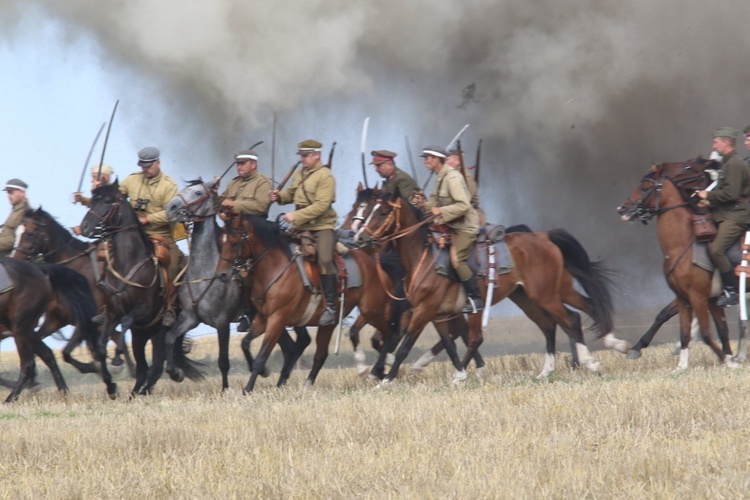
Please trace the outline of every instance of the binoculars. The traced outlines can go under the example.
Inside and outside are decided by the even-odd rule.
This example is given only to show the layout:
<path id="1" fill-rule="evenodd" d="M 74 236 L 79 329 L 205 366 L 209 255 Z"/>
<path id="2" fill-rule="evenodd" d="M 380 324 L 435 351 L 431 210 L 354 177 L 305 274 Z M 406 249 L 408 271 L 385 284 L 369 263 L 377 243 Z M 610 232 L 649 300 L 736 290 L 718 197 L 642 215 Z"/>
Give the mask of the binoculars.
<path id="1" fill-rule="evenodd" d="M 136 201 L 134 208 L 137 211 L 141 211 L 145 210 L 150 201 L 150 200 L 138 198 Z"/>

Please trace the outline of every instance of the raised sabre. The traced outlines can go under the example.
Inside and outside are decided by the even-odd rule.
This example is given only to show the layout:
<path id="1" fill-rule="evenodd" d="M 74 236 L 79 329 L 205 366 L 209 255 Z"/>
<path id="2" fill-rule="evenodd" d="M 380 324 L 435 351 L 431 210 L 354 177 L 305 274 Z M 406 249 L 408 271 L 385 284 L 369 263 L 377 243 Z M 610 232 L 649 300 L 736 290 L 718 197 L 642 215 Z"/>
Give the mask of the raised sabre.
<path id="1" fill-rule="evenodd" d="M 406 148 L 406 152 L 409 160 L 413 178 L 418 185 L 417 173 L 413 159 L 409 141 L 408 136 L 404 136 L 405 144 Z"/>
<path id="2" fill-rule="evenodd" d="M 370 117 L 366 117 L 363 124 L 361 143 L 361 162 L 365 188 L 368 189 L 366 170 L 365 154 L 366 146 L 366 141 L 368 130 Z"/>
<path id="3" fill-rule="evenodd" d="M 106 148 L 113 120 L 119 103 L 119 99 L 117 99 L 113 109 L 107 129 L 107 132 L 105 136 L 102 153 L 99 164 L 99 168 L 97 172 L 97 181 L 99 181 L 101 176 L 102 165 L 104 160 Z"/>
<path id="4" fill-rule="evenodd" d="M 465 131 L 470 126 L 467 123 L 456 135 L 450 143 L 446 146 L 446 150 L 450 150 L 457 142 Z M 424 184 L 422 188 L 422 192 L 425 192 L 428 184 L 432 177 L 435 171 L 430 171 L 428 178 Z"/>
<path id="5" fill-rule="evenodd" d="M 275 152 L 276 132 L 277 118 L 277 114 L 278 113 L 274 112 L 272 132 L 272 140 L 271 163 L 271 172 L 272 177 L 271 180 L 271 186 L 273 186 L 275 182 Z"/>
<path id="6" fill-rule="evenodd" d="M 82 189 L 83 181 L 84 183 L 85 174 L 88 168 L 89 162 L 97 142 L 107 122 L 103 122 L 91 146 L 85 161 L 80 179 L 76 193 L 80 193 Z"/>

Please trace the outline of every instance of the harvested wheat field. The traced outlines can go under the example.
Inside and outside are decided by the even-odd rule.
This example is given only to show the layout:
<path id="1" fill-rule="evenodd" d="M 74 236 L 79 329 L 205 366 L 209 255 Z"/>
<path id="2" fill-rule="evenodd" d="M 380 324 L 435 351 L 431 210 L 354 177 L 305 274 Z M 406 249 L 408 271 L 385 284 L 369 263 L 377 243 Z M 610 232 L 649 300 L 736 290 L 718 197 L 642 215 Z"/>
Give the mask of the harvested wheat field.
<path id="1" fill-rule="evenodd" d="M 199 338 L 193 356 L 208 363 L 209 375 L 205 381 L 175 383 L 163 377 L 153 396 L 131 400 L 124 396 L 133 382 L 119 372 L 120 398 L 109 402 L 102 385 L 93 375 L 81 376 L 64 367 L 71 393 L 65 398 L 55 391 L 45 368 L 40 368 L 41 390 L 23 392 L 19 402 L 0 409 L 0 481 L 2 498 L 167 498 L 396 498 L 582 498 L 710 498 L 746 496 L 750 482 L 750 458 L 745 447 L 750 438 L 750 369 L 724 370 L 704 345 L 693 349 L 689 371 L 673 375 L 676 360 L 666 346 L 650 348 L 639 361 L 626 361 L 620 353 L 596 351 L 608 374 L 600 377 L 568 367 L 569 354 L 558 354 L 558 372 L 547 382 L 533 379 L 543 365 L 543 341 L 539 335 L 524 338 L 536 342 L 537 353 L 487 357 L 488 367 L 481 381 L 473 377 L 457 388 L 450 385 L 453 368 L 445 361 L 435 363 L 418 375 L 408 375 L 408 363 L 396 385 L 376 392 L 373 382 L 356 377 L 349 344 L 323 369 L 314 388 L 305 387 L 306 368 L 294 373 L 288 388 L 275 389 L 275 374 L 259 382 L 252 396 L 241 395 L 248 376 L 239 349 L 239 337 L 233 337 L 231 391 L 221 394 L 212 338 Z M 5 375 L 14 370 L 12 355 L 3 351 L 2 370 Z M 409 358 L 411 362 L 434 337 L 427 337 Z M 313 351 L 307 351 L 303 363 L 308 364 Z"/>

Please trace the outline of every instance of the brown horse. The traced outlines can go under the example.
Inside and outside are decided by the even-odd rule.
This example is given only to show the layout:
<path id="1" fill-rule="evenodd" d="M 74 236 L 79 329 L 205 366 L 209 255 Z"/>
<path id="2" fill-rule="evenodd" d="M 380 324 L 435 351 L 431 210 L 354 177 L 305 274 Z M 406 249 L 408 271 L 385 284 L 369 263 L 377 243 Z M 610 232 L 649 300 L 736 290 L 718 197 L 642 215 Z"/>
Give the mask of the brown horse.
<path id="1" fill-rule="evenodd" d="M 602 373 L 601 363 L 591 354 L 584 341 L 579 314 L 568 308 L 566 304 L 587 313 L 594 321 L 594 327 L 605 340 L 605 345 L 626 353 L 630 345 L 611 334 L 613 309 L 605 271 L 600 263 L 590 261 L 586 252 L 577 240 L 563 230 L 555 230 L 548 233 L 532 233 L 520 232 L 507 235 L 505 241 L 516 265 L 510 272 L 497 277 L 492 300 L 493 304 L 509 297 L 541 328 L 547 340 L 547 352 L 541 377 L 546 377 L 555 370 L 555 325 L 560 325 L 574 343 L 581 364 L 595 373 Z M 428 232 L 425 225 L 430 219 L 422 220 L 421 214 L 407 201 L 396 194 L 387 194 L 378 200 L 370 200 L 371 209 L 359 238 L 363 244 L 383 245 L 390 241 L 397 250 L 406 269 L 408 298 L 414 308 L 406 332 L 406 338 L 398 350 L 395 363 L 384 382 L 392 381 L 397 375 L 399 368 L 427 322 L 459 314 L 465 302 L 459 282 L 440 275 L 434 269 Z M 469 348 L 463 360 L 464 367 L 482 342 L 481 315 L 469 316 Z M 577 292 L 573 285 L 574 279 L 578 280 L 588 297 Z M 483 287 L 487 287 L 486 279 L 482 278 Z"/>
<path id="2" fill-rule="evenodd" d="M 695 239 L 693 228 L 693 216 L 696 200 L 691 196 L 695 191 L 706 188 L 710 180 L 704 172 L 706 168 L 716 167 L 716 162 L 699 159 L 680 163 L 665 163 L 652 165 L 640 181 L 624 204 L 617 209 L 623 220 L 628 221 L 639 219 L 645 223 L 656 215 L 659 242 L 665 258 L 663 270 L 668 284 L 676 295 L 680 325 L 681 352 L 676 370 L 688 369 L 691 317 L 694 312 L 698 320 L 702 338 L 726 367 L 737 367 L 732 359 L 724 311 L 716 305 L 714 300 L 710 300 L 712 273 L 693 264 L 693 246 Z M 722 348 L 717 345 L 711 335 L 708 316 L 709 310 L 714 318 Z"/>
<path id="3" fill-rule="evenodd" d="M 216 273 L 220 281 L 227 282 L 235 272 L 246 274 L 250 281 L 250 286 L 243 288 L 257 309 L 251 330 L 242 344 L 246 356 L 250 357 L 249 340 L 265 333 L 262 345 L 252 367 L 252 373 L 245 389 L 246 394 L 252 391 L 258 375 L 262 373 L 270 353 L 287 325 L 304 326 L 316 326 L 325 304 L 320 293 L 306 289 L 290 246 L 291 240 L 281 232 L 276 224 L 258 216 L 244 216 L 230 219 L 223 230 L 221 258 Z M 363 252 L 353 251 L 349 255 L 355 262 L 362 280 L 361 286 L 346 290 L 344 308 L 336 314 L 347 314 L 354 306 L 358 306 L 366 321 L 378 329 L 391 335 L 389 298 L 380 284 L 378 271 L 372 258 Z M 307 384 L 313 384 L 328 354 L 328 344 L 336 325 L 318 326 L 313 366 L 307 379 Z M 381 354 L 373 370 L 375 374 L 383 371 L 385 350 Z"/>
<path id="4" fill-rule="evenodd" d="M 99 312 L 105 308 L 107 296 L 103 290 L 96 285 L 103 270 L 103 263 L 98 262 L 96 255 L 96 246 L 84 242 L 76 238 L 53 217 L 41 208 L 31 209 L 26 212 L 20 226 L 14 250 L 11 256 L 31 260 L 41 259 L 45 262 L 60 264 L 76 271 L 85 276 L 93 293 Z M 124 355 L 130 374 L 135 377 L 135 367 L 123 338 L 118 330 L 112 329 L 112 338 L 116 346 L 115 355 L 112 361 L 112 366 L 119 366 L 123 364 L 122 356 Z M 70 341 L 63 351 L 63 358 L 84 373 L 93 371 L 90 364 L 78 362 L 72 355 L 72 351 L 78 344 Z M 52 332 L 57 330 L 66 324 L 64 318 L 60 318 L 63 323 L 48 324 L 51 318 L 45 317 L 45 328 Z"/>

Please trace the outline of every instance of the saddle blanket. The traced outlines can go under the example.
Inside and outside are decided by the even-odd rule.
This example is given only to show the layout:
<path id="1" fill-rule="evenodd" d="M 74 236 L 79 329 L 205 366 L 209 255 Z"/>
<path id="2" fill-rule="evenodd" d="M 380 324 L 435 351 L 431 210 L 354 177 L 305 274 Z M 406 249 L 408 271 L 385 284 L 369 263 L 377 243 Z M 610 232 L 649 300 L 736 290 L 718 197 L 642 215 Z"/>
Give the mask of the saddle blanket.
<path id="1" fill-rule="evenodd" d="M 709 272 L 713 272 L 715 268 L 710 256 L 709 249 L 709 243 L 702 243 L 694 242 L 692 250 L 692 260 L 693 264 Z M 734 268 L 740 263 L 742 257 L 740 239 L 727 250 L 727 255 Z"/>
<path id="2" fill-rule="evenodd" d="M 458 281 L 458 277 L 450 261 L 450 255 L 449 248 L 439 249 L 437 245 L 433 244 L 432 249 L 435 260 L 435 269 L 437 273 L 454 280 Z M 495 266 L 497 275 L 501 275 L 509 273 L 514 269 L 515 265 L 512 257 L 504 240 L 491 245 L 495 248 Z M 488 259 L 487 250 L 485 245 L 480 245 L 479 252 L 475 244 L 467 263 L 474 274 L 486 278 L 488 266 Z"/>
<path id="3" fill-rule="evenodd" d="M 4 293 L 11 290 L 14 286 L 14 285 L 7 271 L 3 265 L 0 265 L 0 293 Z"/>

